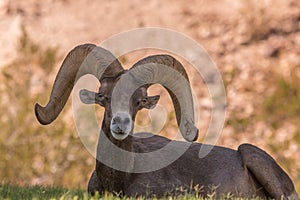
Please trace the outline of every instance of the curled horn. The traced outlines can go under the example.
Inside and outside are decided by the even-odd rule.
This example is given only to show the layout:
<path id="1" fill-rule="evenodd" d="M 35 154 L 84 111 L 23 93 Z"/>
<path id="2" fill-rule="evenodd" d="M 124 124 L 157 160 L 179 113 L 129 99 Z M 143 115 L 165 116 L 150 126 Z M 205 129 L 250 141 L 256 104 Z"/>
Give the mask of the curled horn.
<path id="1" fill-rule="evenodd" d="M 189 83 L 188 75 L 187 75 L 186 71 L 180 62 L 175 59 L 174 57 L 167 55 L 154 55 L 145 58 L 139 61 L 135 64 L 133 65 L 132 69 L 136 67 L 137 66 L 146 64 L 150 63 L 154 63 L 164 65 L 174 69 L 182 75 L 188 82 Z M 166 88 L 166 89 L 170 95 L 173 102 L 174 107 L 176 115 L 176 120 L 177 118 L 178 125 L 180 125 L 181 117 L 181 110 L 180 105 L 176 96 L 169 88 Z M 153 84 L 150 84 L 146 86 L 149 87 Z M 161 74 L 165 76 L 167 75 L 165 74 Z"/>
<path id="2" fill-rule="evenodd" d="M 165 87 L 169 93 L 173 102 L 174 107 L 176 115 L 177 122 L 181 132 L 184 138 L 188 141 L 195 141 L 198 136 L 198 129 L 194 125 L 194 109 L 192 95 L 189 80 L 186 72 L 184 68 L 180 62 L 173 57 L 168 55 L 153 55 L 145 58 L 137 62 L 128 72 L 128 77 L 130 81 L 127 80 L 127 82 L 132 82 L 139 83 L 136 85 L 145 85 L 148 87 L 155 83 L 159 83 Z M 126 79 L 126 75 L 119 80 L 118 84 L 123 85 L 122 81 Z M 124 96 L 124 100 L 121 100 L 121 102 L 129 102 Z M 123 108 L 127 108 L 125 104 L 119 107 Z M 117 86 L 116 86 L 115 90 L 118 91 Z"/>
<path id="3" fill-rule="evenodd" d="M 118 75 L 124 71 L 123 67 L 112 53 L 104 49 L 93 44 L 85 44 L 77 46 L 72 50 L 71 50 L 64 60 L 62 65 L 56 77 L 52 90 L 49 101 L 45 107 L 40 106 L 37 102 L 35 105 L 35 113 L 37 118 L 40 123 L 44 125 L 49 124 L 54 121 L 62 110 L 65 105 L 72 90 L 77 80 L 84 75 L 89 74 L 93 75 L 100 80 L 107 77 L 114 77 Z"/>

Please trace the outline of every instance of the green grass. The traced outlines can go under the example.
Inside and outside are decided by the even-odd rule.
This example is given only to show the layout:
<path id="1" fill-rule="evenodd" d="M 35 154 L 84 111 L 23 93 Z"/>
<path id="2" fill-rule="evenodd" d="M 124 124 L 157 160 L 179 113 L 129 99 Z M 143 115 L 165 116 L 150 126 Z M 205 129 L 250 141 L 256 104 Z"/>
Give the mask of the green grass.
<path id="1" fill-rule="evenodd" d="M 114 195 L 110 193 L 106 193 L 102 196 L 97 194 L 94 196 L 89 195 L 86 190 L 78 189 L 74 189 L 70 190 L 58 187 L 42 186 L 32 186 L 22 187 L 14 185 L 8 184 L 0 184 L 0 200 L 4 199 L 5 200 L 38 200 L 42 199 L 51 200 L 96 200 L 100 199 L 103 200 L 142 200 L 147 198 L 141 197 L 135 197 L 137 198 L 129 197 L 121 197 L 117 195 Z M 167 196 L 160 199 L 173 200 L 211 200 L 216 199 L 214 191 L 212 194 L 205 198 L 197 195 L 198 194 L 192 195 L 187 194 L 174 197 Z M 236 198 L 229 194 L 218 199 L 225 200 L 247 200 L 242 198 Z M 259 200 L 259 198 L 253 198 L 250 200 Z M 153 199 L 158 199 L 156 198 L 150 198 Z"/>
<path id="2" fill-rule="evenodd" d="M 69 190 L 58 187 L 54 187 L 34 186 L 22 187 L 14 185 L 6 184 L 2 184 L 4 185 L 0 185 L 0 199 L 12 199 L 10 200 L 21 199 L 27 200 L 40 199 L 88 199 L 88 195 L 82 190 L 79 189 L 75 190 Z"/>

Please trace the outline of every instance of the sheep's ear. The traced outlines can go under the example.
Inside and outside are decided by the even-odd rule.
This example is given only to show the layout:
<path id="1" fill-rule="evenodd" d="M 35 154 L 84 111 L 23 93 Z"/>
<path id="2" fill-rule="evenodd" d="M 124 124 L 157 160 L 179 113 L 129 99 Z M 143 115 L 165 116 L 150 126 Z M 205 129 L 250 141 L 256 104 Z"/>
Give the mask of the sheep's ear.
<path id="1" fill-rule="evenodd" d="M 155 96 L 147 96 L 147 97 L 142 99 L 140 103 L 141 104 L 141 108 L 152 109 L 155 107 L 158 102 L 158 101 L 160 97 L 161 96 L 157 95 Z"/>
<path id="2" fill-rule="evenodd" d="M 97 93 L 84 89 L 82 89 L 82 91 L 81 89 L 79 93 L 80 99 L 81 101 L 86 104 L 95 104 L 96 102 L 96 97 Z"/>

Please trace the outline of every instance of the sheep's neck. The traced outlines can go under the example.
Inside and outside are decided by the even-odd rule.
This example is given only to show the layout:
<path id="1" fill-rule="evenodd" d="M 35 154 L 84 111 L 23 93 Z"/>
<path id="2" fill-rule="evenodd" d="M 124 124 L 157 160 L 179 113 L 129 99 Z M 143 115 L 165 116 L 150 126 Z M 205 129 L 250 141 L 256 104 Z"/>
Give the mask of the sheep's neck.
<path id="1" fill-rule="evenodd" d="M 133 155 L 131 152 L 132 146 L 132 137 L 129 137 L 122 141 L 115 140 L 111 135 L 110 131 L 110 127 L 105 126 L 105 120 L 103 120 L 102 128 L 102 132 L 100 134 L 98 142 L 97 151 L 97 157 L 96 168 L 97 174 L 104 189 L 113 192 L 120 192 L 124 190 L 124 185 L 127 179 L 130 174 L 128 172 L 132 171 L 134 162 Z"/>

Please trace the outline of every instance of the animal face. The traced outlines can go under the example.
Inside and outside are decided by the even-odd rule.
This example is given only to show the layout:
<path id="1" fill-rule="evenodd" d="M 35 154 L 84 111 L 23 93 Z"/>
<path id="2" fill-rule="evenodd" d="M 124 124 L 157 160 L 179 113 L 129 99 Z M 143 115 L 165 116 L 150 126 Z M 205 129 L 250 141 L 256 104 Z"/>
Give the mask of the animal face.
<path id="1" fill-rule="evenodd" d="M 123 140 L 132 132 L 136 114 L 140 110 L 144 108 L 146 109 L 150 109 L 154 108 L 158 101 L 160 97 L 159 95 L 152 96 L 148 96 L 146 86 L 143 86 L 137 89 L 133 94 L 130 99 L 129 106 L 129 113 L 124 113 L 120 112 L 113 116 L 112 112 L 111 103 L 112 93 L 116 83 L 119 79 L 119 77 L 115 78 L 108 78 L 101 80 L 101 85 L 98 92 L 89 91 L 84 89 L 80 91 L 80 98 L 83 103 L 88 104 L 97 104 L 105 108 L 104 120 L 104 124 L 106 128 L 110 129 L 113 137 L 118 140 Z"/>

